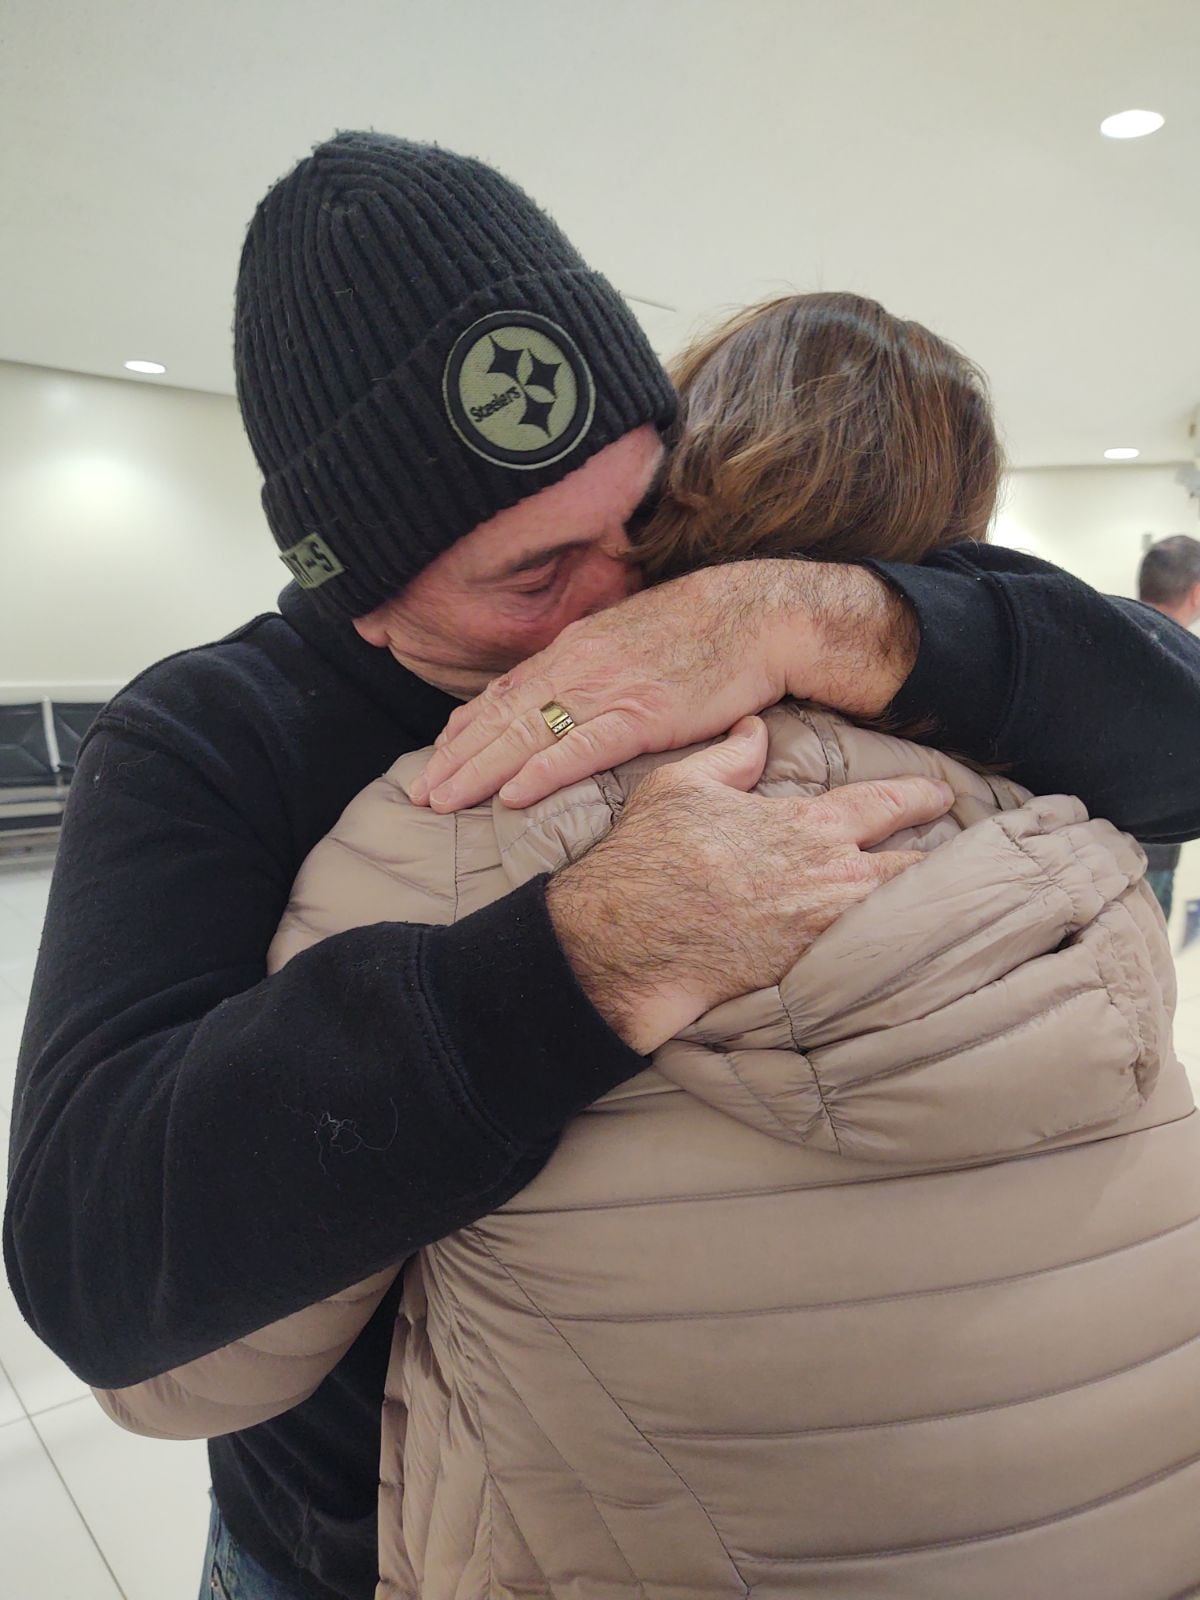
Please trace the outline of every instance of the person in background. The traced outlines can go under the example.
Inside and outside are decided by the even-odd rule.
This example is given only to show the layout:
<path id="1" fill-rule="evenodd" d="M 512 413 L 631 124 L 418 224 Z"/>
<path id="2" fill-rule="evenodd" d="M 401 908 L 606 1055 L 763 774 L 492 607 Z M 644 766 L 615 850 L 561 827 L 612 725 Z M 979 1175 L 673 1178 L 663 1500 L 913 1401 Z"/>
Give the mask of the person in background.
<path id="1" fill-rule="evenodd" d="M 1189 631 L 1200 618 L 1200 540 L 1184 534 L 1176 534 L 1158 541 L 1147 550 L 1139 567 L 1138 592 L 1140 601 Z M 1172 910 L 1174 881 L 1182 846 L 1142 841 L 1149 863 L 1148 880 L 1169 922 Z"/>

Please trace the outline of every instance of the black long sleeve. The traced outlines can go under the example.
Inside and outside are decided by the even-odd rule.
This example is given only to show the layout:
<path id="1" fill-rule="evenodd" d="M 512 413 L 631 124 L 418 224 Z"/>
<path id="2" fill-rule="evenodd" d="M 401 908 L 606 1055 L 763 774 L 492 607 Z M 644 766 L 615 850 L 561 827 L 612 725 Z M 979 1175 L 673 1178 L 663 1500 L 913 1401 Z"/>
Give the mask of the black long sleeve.
<path id="1" fill-rule="evenodd" d="M 1147 841 L 1180 842 L 1200 835 L 1200 639 L 1147 606 L 1103 595 L 1039 559 L 1001 547 L 965 544 L 937 553 L 920 566 L 870 563 L 913 602 L 920 622 L 921 642 L 917 665 L 892 709 L 897 720 L 927 727 L 918 737 L 978 761 L 1001 766 L 1037 793 L 1075 793 L 1096 814 Z"/>
<path id="2" fill-rule="evenodd" d="M 643 1066 L 591 1009 L 557 944 L 538 881 L 449 929 L 383 924 L 333 937 L 266 979 L 265 958 L 302 856 L 371 772 L 337 769 L 336 804 L 328 804 L 329 775 L 306 763 L 260 695 L 248 718 L 233 692 L 214 700 L 210 668 L 206 712 L 185 726 L 168 717 L 145 684 L 104 716 L 81 756 L 65 821 L 18 1073 L 5 1239 L 10 1278 L 21 1308 L 39 1335 L 90 1383 L 120 1387 L 182 1362 L 341 1288 L 501 1204 L 532 1177 L 571 1115 Z M 366 731 L 349 692 L 344 734 Z M 334 765 L 348 756 L 339 738 L 322 753 Z M 305 708 L 286 695 L 288 718 Z M 306 731 L 331 738 L 319 720 Z"/>

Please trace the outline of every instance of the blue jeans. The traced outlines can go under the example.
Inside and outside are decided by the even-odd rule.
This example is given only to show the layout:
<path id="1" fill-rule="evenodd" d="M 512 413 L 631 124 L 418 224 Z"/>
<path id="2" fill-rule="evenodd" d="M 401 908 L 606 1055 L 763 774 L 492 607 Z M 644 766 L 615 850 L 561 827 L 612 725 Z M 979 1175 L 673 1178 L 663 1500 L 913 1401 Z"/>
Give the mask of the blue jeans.
<path id="1" fill-rule="evenodd" d="M 213 1498 L 208 1541 L 199 1600 L 304 1600 L 285 1580 L 277 1579 L 234 1543 Z"/>

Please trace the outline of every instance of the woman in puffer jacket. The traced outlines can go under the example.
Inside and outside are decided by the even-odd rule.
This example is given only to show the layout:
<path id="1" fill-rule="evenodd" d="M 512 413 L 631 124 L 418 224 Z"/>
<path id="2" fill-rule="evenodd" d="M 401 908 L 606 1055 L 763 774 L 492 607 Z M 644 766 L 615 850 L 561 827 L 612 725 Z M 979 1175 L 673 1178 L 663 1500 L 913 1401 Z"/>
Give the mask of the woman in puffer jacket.
<path id="1" fill-rule="evenodd" d="M 1137 845 L 1066 797 L 1039 798 L 923 747 L 793 703 L 767 712 L 763 802 L 911 772 L 944 778 L 957 797 L 947 818 L 887 843 L 926 856 L 831 927 L 774 988 L 724 1004 L 657 1051 L 647 1070 L 579 1117 L 540 1176 L 508 1206 L 408 1261 L 384 1404 L 379 1594 L 437 1600 L 500 1596 L 909 1600 L 1171 1600 L 1200 1586 L 1200 1129 L 1170 1036 L 1174 983 L 1170 952 Z M 993 508 L 999 455 L 981 381 L 966 361 L 927 331 L 848 294 L 793 297 L 745 313 L 686 357 L 678 373 L 683 420 L 641 552 L 653 574 L 752 555 L 918 559 L 933 546 L 984 533 Z M 304 866 L 270 957 L 274 969 L 323 936 L 382 919 L 446 924 L 600 844 L 640 782 L 679 753 L 641 758 L 518 814 L 495 803 L 440 817 L 408 800 L 425 756 L 406 756 L 354 801 Z M 157 1380 L 101 1398 L 124 1425 L 173 1437 L 242 1429 L 307 1397 L 364 1325 L 393 1275 L 388 1274 Z"/>

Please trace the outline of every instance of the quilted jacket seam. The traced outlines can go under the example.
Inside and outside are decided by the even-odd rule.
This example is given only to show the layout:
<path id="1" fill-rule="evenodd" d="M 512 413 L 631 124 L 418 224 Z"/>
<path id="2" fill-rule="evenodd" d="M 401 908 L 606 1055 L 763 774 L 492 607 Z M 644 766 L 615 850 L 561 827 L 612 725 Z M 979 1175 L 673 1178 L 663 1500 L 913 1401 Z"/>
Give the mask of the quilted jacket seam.
<path id="1" fill-rule="evenodd" d="M 797 1304 L 789 1303 L 757 1308 L 707 1309 L 660 1313 L 598 1314 L 559 1314 L 559 1321 L 587 1323 L 663 1323 L 703 1320 L 755 1319 L 772 1316 L 816 1313 L 924 1299 L 933 1299 L 1031 1281 L 1055 1273 L 1064 1273 L 1093 1265 L 1132 1250 L 1158 1243 L 1200 1223 L 1200 1215 L 1193 1215 L 1162 1230 L 1087 1256 L 1014 1273 L 1002 1274 L 994 1277 L 864 1297 Z"/>
<path id="2" fill-rule="evenodd" d="M 741 1429 L 735 1431 L 670 1429 L 655 1431 L 657 1437 L 667 1439 L 714 1439 L 733 1438 L 759 1440 L 792 1439 L 880 1432 L 896 1429 L 935 1424 L 1038 1404 L 1093 1387 L 1133 1373 L 1200 1343 L 1200 1333 L 1131 1362 L 1085 1379 L 1028 1395 L 949 1411 L 890 1419 L 882 1422 L 838 1424 L 805 1428 L 756 1431 Z"/>
<path id="3" fill-rule="evenodd" d="M 1024 1030 L 1061 1011 L 1086 994 L 1099 992 L 1107 997 L 1107 990 L 1101 975 L 1097 973 L 1094 981 L 1078 985 L 1063 997 L 1031 1014 L 1021 1016 L 1017 1021 L 970 1039 L 967 1044 L 956 1044 L 939 1051 L 884 1069 L 872 1071 L 838 1085 L 838 1094 L 864 1085 L 886 1081 L 942 1062 L 975 1049 L 1018 1035 Z"/>
<path id="4" fill-rule="evenodd" d="M 504 860 L 531 835 L 544 833 L 548 825 L 566 816 L 589 809 L 586 800 L 577 796 L 554 809 L 539 813 L 536 821 L 531 823 L 500 847 L 501 856 Z M 598 798 L 603 802 L 609 815 L 610 825 L 615 821 L 613 806 L 598 783 L 593 779 Z"/>
<path id="5" fill-rule="evenodd" d="M 468 1386 L 483 1458 L 485 1479 L 480 1508 L 481 1512 L 486 1508 L 487 1530 L 487 1545 L 486 1562 L 489 1596 L 492 1592 L 494 1573 L 494 1523 L 490 1493 L 493 1476 L 475 1366 L 476 1359 L 472 1343 L 469 1339 L 463 1342 L 467 1353 L 464 1375 Z M 463 1308 L 443 1275 L 439 1280 L 440 1288 L 453 1309 L 461 1327 L 468 1328 L 470 1323 L 463 1313 Z M 440 1486 L 445 1464 L 445 1449 L 439 1451 L 439 1459 L 435 1493 Z"/>
<path id="6" fill-rule="evenodd" d="M 599 1506 L 590 1494 L 578 1473 L 562 1455 L 556 1444 L 533 1415 L 523 1397 L 511 1380 L 496 1350 L 488 1345 L 495 1372 L 534 1429 L 547 1444 L 587 1497 L 611 1541 L 613 1550 L 626 1567 L 631 1580 L 645 1600 L 645 1591 L 615 1535 L 609 1527 Z M 488 1481 L 495 1481 L 487 1451 L 482 1418 L 479 1414 L 478 1382 L 472 1372 L 471 1384 Z M 526 1291 L 480 1238 L 479 1244 L 524 1296 L 539 1315 L 543 1315 Z M 461 1316 L 461 1309 L 448 1285 L 444 1289 Z M 467 1358 L 473 1367 L 477 1358 L 472 1351 Z M 550 1580 L 542 1570 L 542 1576 L 549 1586 Z M 563 1343 L 572 1348 L 562 1335 L 558 1334 Z M 553 1327 L 548 1318 L 544 1318 L 548 1325 Z"/>
<path id="7" fill-rule="evenodd" d="M 755 1089 L 742 1074 L 737 1062 L 739 1051 L 720 1047 L 716 1052 L 726 1063 L 738 1083 L 758 1106 L 766 1113 L 789 1140 L 795 1138 L 795 1131 L 778 1112 L 768 1099 Z M 797 1054 L 809 1071 L 816 1085 L 818 1095 L 835 1144 L 838 1136 L 828 1112 L 823 1094 L 810 1060 L 804 1053 L 797 1048 Z"/>
<path id="8" fill-rule="evenodd" d="M 691 1498 L 709 1525 L 721 1549 L 728 1559 L 734 1575 L 741 1587 L 744 1596 L 749 1596 L 750 1590 L 737 1566 L 733 1555 L 713 1521 L 712 1514 L 699 1498 L 694 1489 L 667 1459 L 598 1376 L 551 1316 L 542 1308 L 524 1283 L 520 1281 L 506 1263 L 501 1260 L 483 1238 L 479 1237 L 480 1246 L 572 1354 L 591 1379 L 638 1436 Z"/>
<path id="9" fill-rule="evenodd" d="M 840 1155 L 844 1153 L 837 1127 L 832 1115 L 828 1099 L 812 1056 L 803 1049 L 798 1038 L 790 1008 L 784 1005 L 784 1010 L 788 1021 L 789 1031 L 795 1051 L 807 1067 L 817 1093 L 822 1114 L 834 1143 L 836 1152 Z"/>
<path id="10" fill-rule="evenodd" d="M 742 1557 L 757 1563 L 795 1566 L 883 1560 L 902 1556 L 975 1546 L 1023 1535 L 1038 1529 L 1067 1522 L 1139 1494 L 1200 1463 L 1200 1454 L 1195 1454 L 1159 1471 L 1092 1500 L 1040 1519 L 1011 1525 L 1001 1529 L 944 1540 L 841 1554 L 785 1557 L 755 1555 Z"/>

